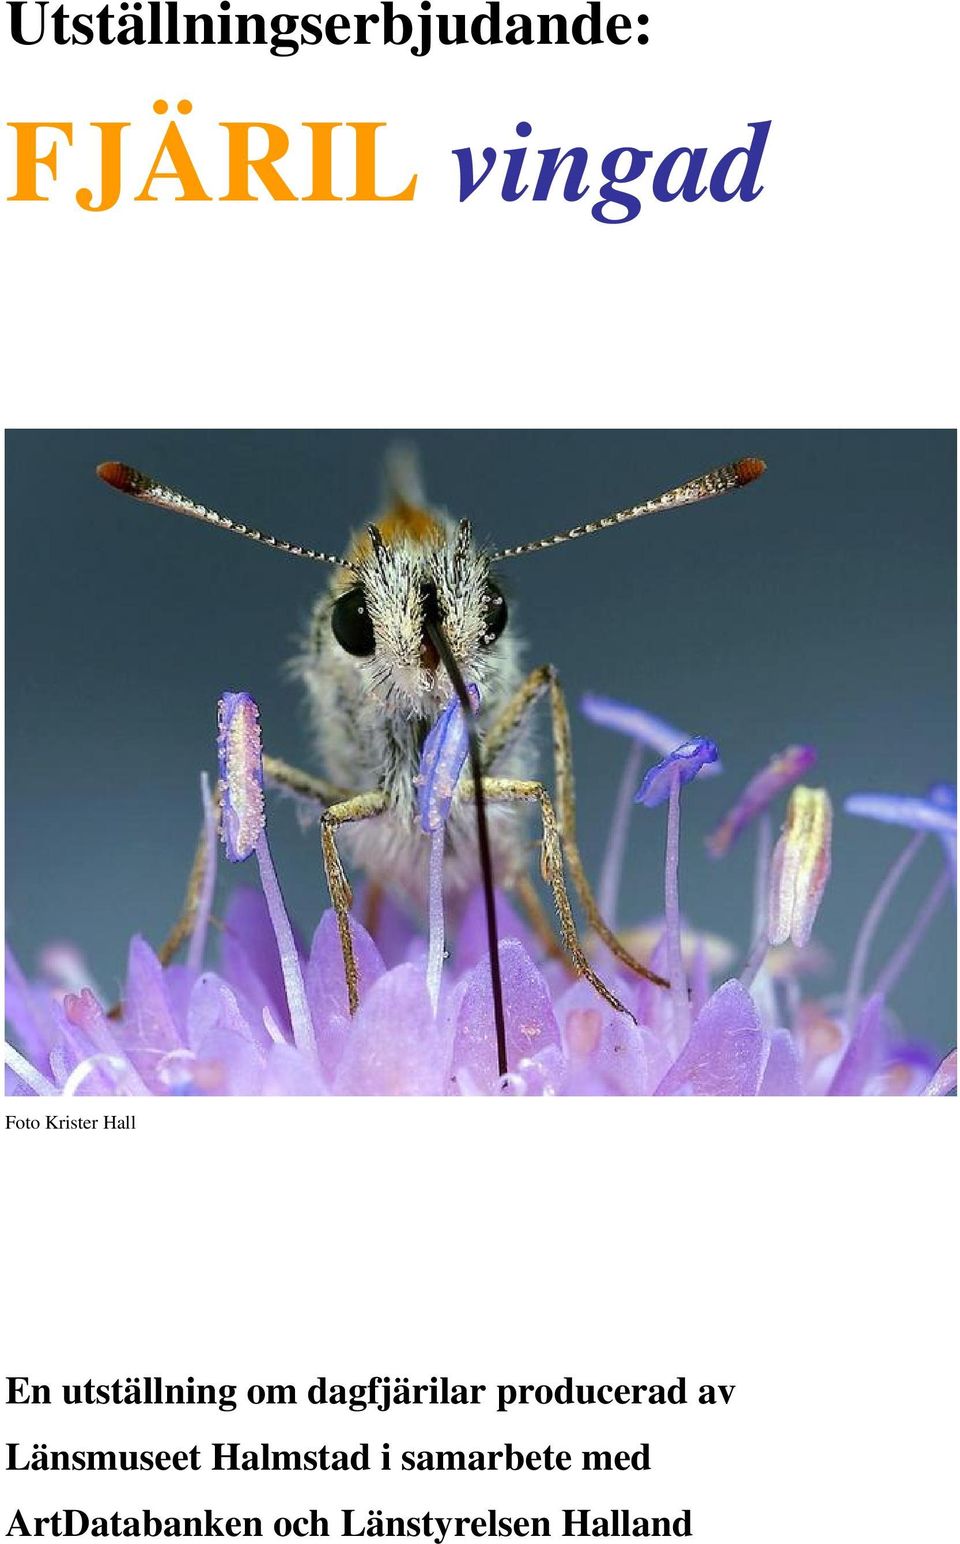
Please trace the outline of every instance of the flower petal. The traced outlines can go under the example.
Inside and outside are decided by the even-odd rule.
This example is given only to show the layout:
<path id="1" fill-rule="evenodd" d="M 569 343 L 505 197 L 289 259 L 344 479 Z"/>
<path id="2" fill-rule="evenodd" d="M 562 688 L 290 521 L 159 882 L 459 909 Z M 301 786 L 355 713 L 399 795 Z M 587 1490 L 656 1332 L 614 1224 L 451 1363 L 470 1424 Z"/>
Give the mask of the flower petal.
<path id="1" fill-rule="evenodd" d="M 580 1091 L 588 1078 L 593 1085 L 590 1091 L 634 1096 L 652 1093 L 667 1069 L 669 1056 L 661 1041 L 648 1030 L 638 1026 L 598 997 L 588 982 L 581 979 L 569 987 L 556 1005 L 556 1014 L 562 1030 L 566 1075 L 560 1091 L 566 1095 Z"/>
<path id="2" fill-rule="evenodd" d="M 14 1031 L 14 1037 L 27 1062 L 40 1070 L 44 1076 L 47 1069 L 50 1050 L 61 1030 L 59 1007 L 50 994 L 32 986 L 25 977 L 9 945 L 6 950 L 5 991 L 5 1016 Z"/>
<path id="3" fill-rule="evenodd" d="M 955 815 L 957 811 L 957 784 L 946 782 L 939 782 L 931 785 L 927 795 L 930 802 L 937 807 L 951 812 Z"/>
<path id="4" fill-rule="evenodd" d="M 509 1066 L 514 1069 L 521 1061 L 534 1057 L 549 1045 L 558 1043 L 560 1037 L 548 987 L 543 975 L 520 944 L 510 939 L 501 942 L 499 950 Z M 453 1071 L 456 1076 L 463 1070 L 483 1093 L 494 1093 L 499 1085 L 489 957 L 485 957 L 470 975 L 457 1015 L 453 1055 Z"/>
<path id="5" fill-rule="evenodd" d="M 332 1014 L 342 1017 L 349 1017 L 348 995 L 342 949 L 335 912 L 330 908 L 324 912 L 315 931 L 305 974 L 307 992 L 317 1024 Z M 361 998 L 385 972 L 383 958 L 366 929 L 351 916 L 349 925 L 358 975 L 358 987 Z"/>
<path id="6" fill-rule="evenodd" d="M 877 793 L 851 795 L 844 802 L 844 808 L 847 813 L 909 828 L 914 830 L 956 835 L 957 830 L 956 809 L 945 808 L 927 798 Z"/>
<path id="7" fill-rule="evenodd" d="M 750 996 L 737 980 L 729 980 L 721 985 L 708 1001 L 696 1019 L 689 1039 L 656 1091 L 659 1096 L 691 1095 L 698 1096 L 756 1096 L 759 1090 L 769 1056 L 770 1042 Z"/>
<path id="8" fill-rule="evenodd" d="M 434 724 L 424 742 L 418 778 L 418 805 L 422 830 L 427 834 L 436 831 L 447 819 L 456 785 L 467 758 L 469 747 L 469 734 L 463 710 L 455 695 Z M 479 710 L 480 696 L 478 688 L 471 683 L 467 689 L 475 713 Z"/>
<path id="9" fill-rule="evenodd" d="M 957 807 L 957 787 L 955 783 L 941 782 L 930 785 L 927 796 L 931 804 L 937 808 L 956 815 Z M 940 836 L 942 844 L 947 855 L 948 863 L 953 872 L 955 881 L 957 862 L 957 846 L 956 829 L 949 831 L 940 831 Z"/>
<path id="10" fill-rule="evenodd" d="M 923 1091 L 924 1095 L 941 1096 L 952 1094 L 957 1088 L 957 1050 L 953 1049 L 942 1061 L 926 1087 Z"/>
<path id="11" fill-rule="evenodd" d="M 289 1023 L 281 962 L 265 899 L 260 892 L 245 886 L 238 886 L 231 895 L 225 911 L 220 938 L 220 973 L 236 993 L 247 1000 L 250 1010 L 248 1017 L 262 1021 L 262 1009 L 268 1006 L 275 1020 L 284 1026 Z"/>
<path id="12" fill-rule="evenodd" d="M 473 893 L 461 913 L 455 944 L 455 962 L 458 973 L 472 968 L 487 956 L 489 946 L 485 899 L 482 889 L 478 888 Z M 534 959 L 543 953 L 528 924 L 522 921 L 504 893 L 498 889 L 495 893 L 495 908 L 498 938 L 502 941 L 508 938 L 517 940 Z"/>
<path id="13" fill-rule="evenodd" d="M 441 1035 L 435 1030 L 433 1009 L 427 990 L 423 969 L 413 964 L 403 964 L 379 977 L 364 1000 L 352 1024 L 334 1083 L 335 1093 L 353 1095 L 438 1095 L 442 1090 L 448 1074 L 448 1054 L 444 1053 Z"/>
<path id="14" fill-rule="evenodd" d="M 699 930 L 682 920 L 681 947 L 684 966 L 690 972 L 701 955 L 708 971 L 715 974 L 728 972 L 738 957 L 738 948 L 728 940 L 718 935 Z M 639 961 L 653 969 L 652 958 L 653 952 L 663 937 L 665 925 L 664 918 L 658 917 L 633 927 L 618 928 L 618 935 L 625 948 Z"/>
<path id="15" fill-rule="evenodd" d="M 923 1094 L 936 1070 L 938 1058 L 929 1047 L 921 1043 L 897 1043 L 888 1048 L 883 1064 L 864 1090 L 867 1095 L 878 1096 L 911 1097 Z"/>
<path id="16" fill-rule="evenodd" d="M 123 995 L 123 1043 L 151 1059 L 181 1045 L 181 1036 L 169 989 L 169 978 L 149 944 L 142 937 L 136 936 L 130 942 L 126 985 Z"/>
<path id="17" fill-rule="evenodd" d="M 329 1092 L 319 1072 L 292 1046 L 285 1044 L 274 1044 L 269 1053 L 261 1093 L 267 1096 L 322 1096 Z"/>
<path id="18" fill-rule="evenodd" d="M 811 746 L 794 745 L 775 755 L 766 766 L 751 779 L 732 808 L 717 828 L 706 840 L 708 851 L 715 858 L 725 855 L 741 832 L 781 793 L 790 787 L 813 766 L 817 758 L 816 750 Z"/>
<path id="19" fill-rule="evenodd" d="M 675 747 L 690 738 L 670 724 L 638 707 L 596 694 L 588 693 L 581 696 L 580 707 L 585 716 L 593 722 L 621 733 L 663 756 L 668 756 Z M 717 760 L 703 768 L 706 775 L 714 775 L 722 771 L 721 763 Z"/>
<path id="20" fill-rule="evenodd" d="M 800 1079 L 799 1057 L 794 1039 L 789 1030 L 779 1029 L 772 1032 L 770 1040 L 770 1051 L 759 1092 L 762 1097 L 790 1097 L 803 1095 Z"/>
<path id="21" fill-rule="evenodd" d="M 831 1096 L 862 1095 L 867 1084 L 878 1071 L 884 1059 L 886 1036 L 884 1000 L 880 994 L 875 994 L 865 1004 L 860 1012 L 855 1030 L 827 1092 Z"/>
<path id="22" fill-rule="evenodd" d="M 681 785 L 691 781 L 704 767 L 718 762 L 718 751 L 715 742 L 702 737 L 695 737 L 676 747 L 661 761 L 648 770 L 634 800 L 650 808 L 665 802 L 669 795 L 673 780 L 678 776 Z"/>

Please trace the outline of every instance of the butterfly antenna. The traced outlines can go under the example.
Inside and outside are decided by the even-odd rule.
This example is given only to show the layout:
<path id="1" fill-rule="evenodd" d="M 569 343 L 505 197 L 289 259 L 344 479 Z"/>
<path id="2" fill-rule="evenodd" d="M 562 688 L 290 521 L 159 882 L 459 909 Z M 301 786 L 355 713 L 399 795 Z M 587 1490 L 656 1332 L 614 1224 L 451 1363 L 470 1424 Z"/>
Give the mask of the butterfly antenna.
<path id="1" fill-rule="evenodd" d="M 757 458 L 744 458 L 734 463 L 714 469 L 653 499 L 545 538 L 502 549 L 492 555 L 491 562 L 499 561 L 554 547 L 651 514 L 704 501 L 744 486 L 758 479 L 766 469 L 765 463 Z"/>
<path id="2" fill-rule="evenodd" d="M 144 503 L 175 513 L 179 513 L 231 532 L 281 552 L 354 571 L 352 564 L 337 556 L 288 542 L 231 519 L 191 499 L 177 489 L 156 481 L 145 474 L 122 462 L 108 461 L 97 466 L 97 475 L 108 485 Z"/>

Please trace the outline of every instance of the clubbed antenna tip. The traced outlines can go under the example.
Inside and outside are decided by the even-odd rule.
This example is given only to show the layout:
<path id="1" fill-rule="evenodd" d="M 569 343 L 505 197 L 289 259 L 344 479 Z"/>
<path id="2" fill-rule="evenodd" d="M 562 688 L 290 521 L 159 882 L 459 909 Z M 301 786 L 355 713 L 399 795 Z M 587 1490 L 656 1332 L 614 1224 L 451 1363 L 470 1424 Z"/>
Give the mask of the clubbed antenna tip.
<path id="1" fill-rule="evenodd" d="M 122 492 L 135 493 L 147 483 L 144 476 L 128 465 L 118 461 L 105 461 L 96 467 L 97 474 L 105 483 Z"/>
<path id="2" fill-rule="evenodd" d="M 598 520 L 590 521 L 544 538 L 494 552 L 490 558 L 493 562 L 541 551 L 620 525 L 644 516 L 698 503 L 736 490 L 757 480 L 767 468 L 760 458 L 744 458 L 716 468 L 645 502 L 615 512 Z"/>
<path id="3" fill-rule="evenodd" d="M 352 564 L 342 558 L 276 537 L 220 514 L 195 501 L 175 488 L 160 482 L 120 461 L 105 461 L 96 467 L 98 477 L 111 487 L 140 501 L 170 512 L 182 514 L 239 535 L 280 552 L 339 567 L 355 572 Z"/>
<path id="4" fill-rule="evenodd" d="M 761 458 L 743 458 L 735 464 L 734 469 L 738 485 L 744 486 L 758 479 L 766 470 L 766 464 Z"/>

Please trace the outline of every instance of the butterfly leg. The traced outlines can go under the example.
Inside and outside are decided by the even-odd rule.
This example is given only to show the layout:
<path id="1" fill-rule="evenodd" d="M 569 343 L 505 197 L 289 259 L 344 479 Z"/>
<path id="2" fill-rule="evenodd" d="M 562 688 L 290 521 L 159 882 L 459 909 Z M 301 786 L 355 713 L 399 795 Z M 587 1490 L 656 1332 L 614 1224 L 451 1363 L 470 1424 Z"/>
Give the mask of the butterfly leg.
<path id="1" fill-rule="evenodd" d="M 660 987 L 668 990 L 670 982 L 652 971 L 629 952 L 602 916 L 585 871 L 576 837 L 576 805 L 569 716 L 563 691 L 554 666 L 544 665 L 531 671 L 484 736 L 484 770 L 490 770 L 528 713 L 544 695 L 548 695 L 551 717 L 556 803 L 564 855 L 574 887 L 592 929 L 617 959 L 629 969 Z"/>
<path id="2" fill-rule="evenodd" d="M 320 830 L 324 869 L 332 904 L 336 915 L 346 980 L 350 1015 L 355 1013 L 359 1003 L 359 980 L 349 921 L 349 912 L 353 897 L 336 844 L 335 831 L 339 826 L 372 818 L 383 813 L 387 803 L 384 793 L 378 790 L 356 795 L 341 802 L 332 804 L 324 810 L 320 820 Z"/>
<path id="3" fill-rule="evenodd" d="M 539 808 L 542 829 L 541 868 L 542 877 L 551 888 L 557 912 L 564 948 L 577 973 L 585 978 L 615 1011 L 634 1016 L 606 986 L 591 966 L 581 946 L 566 886 L 562 840 L 555 810 L 547 790 L 540 782 L 485 776 L 482 783 L 484 796 L 489 803 L 535 802 Z M 461 797 L 473 797 L 473 783 L 465 783 Z"/>
<path id="4" fill-rule="evenodd" d="M 565 960 L 562 948 L 557 939 L 552 920 L 528 872 L 523 872 L 513 881 L 512 892 L 519 904 L 535 936 L 548 957 L 562 959 L 569 967 L 569 961 Z"/>
<path id="5" fill-rule="evenodd" d="M 350 799 L 355 791 L 338 787 L 321 778 L 316 777 L 280 759 L 265 754 L 262 759 L 265 779 L 268 784 L 307 802 L 330 806 Z"/>
<path id="6" fill-rule="evenodd" d="M 166 967 L 193 933 L 196 917 L 206 880 L 215 861 L 215 834 L 212 843 L 206 820 L 200 830 L 192 862 L 183 903 L 180 913 L 157 952 L 157 957 L 161 965 Z M 117 1000 L 107 1011 L 106 1016 L 114 1021 L 120 1019 L 123 1011 L 122 1000 Z M 214 788 L 213 793 L 204 797 L 213 799 L 215 819 L 219 817 L 219 790 Z"/>
<path id="7" fill-rule="evenodd" d="M 211 866 L 215 861 L 215 835 L 209 837 L 206 822 L 200 831 L 188 879 L 186 891 L 180 914 L 157 952 L 157 956 L 162 967 L 168 965 L 193 932 L 200 900 Z M 212 795 L 205 794 L 204 798 L 211 797 L 214 801 L 215 819 L 219 821 L 219 791 L 215 788 Z"/>
<path id="8" fill-rule="evenodd" d="M 199 904 L 211 862 L 216 860 L 212 854 L 205 823 L 199 835 L 188 879 L 186 891 L 180 913 L 157 952 L 157 957 L 163 967 L 169 965 L 192 934 Z M 264 777 L 269 784 L 289 793 L 298 799 L 324 806 L 336 805 L 350 798 L 349 792 L 301 770 L 275 757 L 263 755 Z M 122 1004 L 118 1002 L 109 1009 L 108 1016 L 114 1018 L 121 1016 Z M 220 805 L 219 788 L 215 786 L 212 794 L 218 821 Z"/>

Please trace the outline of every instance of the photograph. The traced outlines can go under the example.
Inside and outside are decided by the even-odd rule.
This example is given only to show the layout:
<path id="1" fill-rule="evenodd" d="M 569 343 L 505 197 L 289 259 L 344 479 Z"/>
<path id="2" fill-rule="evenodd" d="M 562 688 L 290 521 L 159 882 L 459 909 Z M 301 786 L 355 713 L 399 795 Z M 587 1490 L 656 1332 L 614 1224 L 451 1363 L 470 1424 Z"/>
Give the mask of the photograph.
<path id="1" fill-rule="evenodd" d="M 956 1075 L 955 434 L 932 430 L 389 430 L 20 430 L 7 433 L 7 1093 L 12 1095 L 903 1096 L 952 1093 Z"/>

